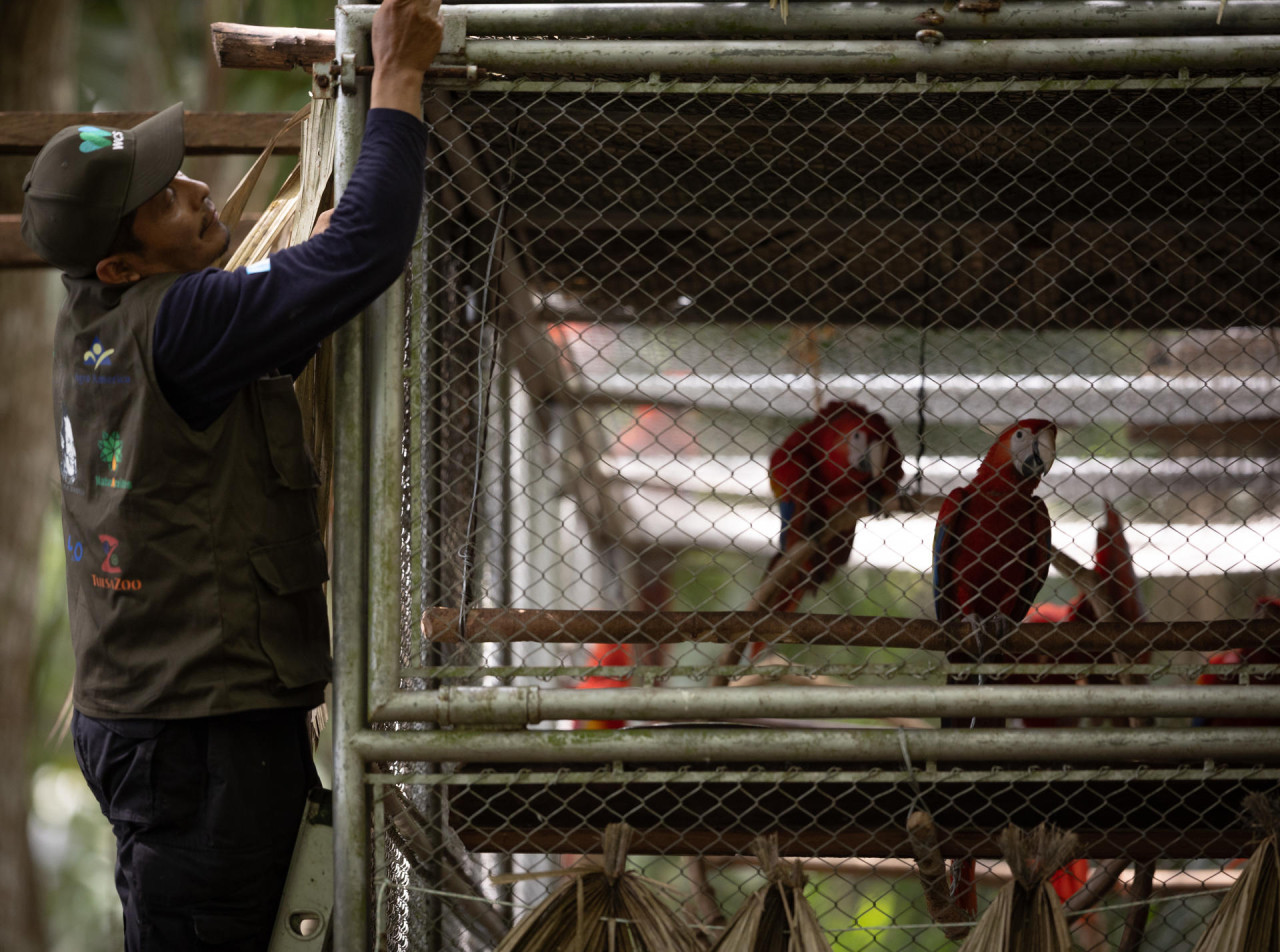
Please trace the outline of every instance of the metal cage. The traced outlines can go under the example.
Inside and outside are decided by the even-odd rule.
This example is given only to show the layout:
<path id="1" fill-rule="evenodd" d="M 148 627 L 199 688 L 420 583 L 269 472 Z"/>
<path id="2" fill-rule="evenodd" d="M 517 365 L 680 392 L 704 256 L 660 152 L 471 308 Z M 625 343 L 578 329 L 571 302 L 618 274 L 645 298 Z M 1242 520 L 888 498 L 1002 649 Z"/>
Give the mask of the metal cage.
<path id="1" fill-rule="evenodd" d="M 490 949 L 617 820 L 635 827 L 632 865 L 671 887 L 672 903 L 709 940 L 761 879 L 748 857 L 754 836 L 771 831 L 809 873 L 808 896 L 834 949 L 948 949 L 927 908 L 904 824 L 914 809 L 932 814 L 947 859 L 977 858 L 979 904 L 1007 874 L 995 842 L 1001 828 L 1050 822 L 1081 837 L 1077 881 L 1113 867 L 1115 887 L 1071 915 L 1079 947 L 1190 949 L 1253 840 L 1241 803 L 1280 779 L 1278 645 L 1280 442 L 1276 309 L 1280 296 L 1280 4 L 1232 0 L 1216 23 L 1217 3 L 1012 3 L 989 15 L 888 3 L 791 3 L 786 22 L 763 4 L 472 5 L 448 10 L 444 61 L 477 70 L 423 91 L 431 133 L 421 231 L 403 282 L 338 338 L 335 511 L 337 948 Z M 1052 524 L 1053 568 L 1032 609 L 993 650 L 966 651 L 966 621 L 936 617 L 931 574 L 937 513 L 1007 425 L 1032 416 L 1057 425 L 1057 456 L 1040 487 Z M 780 515 L 799 510 L 778 469 L 778 448 L 833 401 L 884 415 L 903 462 L 895 487 L 841 526 L 853 543 L 809 585 L 778 594 Z M 1122 528 L 1138 610 L 1097 600 L 1108 574 L 1097 540 L 1107 518 Z M 339 181 L 351 174 L 367 102 L 352 69 L 339 102 Z M 338 7 L 338 61 L 364 61 L 372 7 Z"/>

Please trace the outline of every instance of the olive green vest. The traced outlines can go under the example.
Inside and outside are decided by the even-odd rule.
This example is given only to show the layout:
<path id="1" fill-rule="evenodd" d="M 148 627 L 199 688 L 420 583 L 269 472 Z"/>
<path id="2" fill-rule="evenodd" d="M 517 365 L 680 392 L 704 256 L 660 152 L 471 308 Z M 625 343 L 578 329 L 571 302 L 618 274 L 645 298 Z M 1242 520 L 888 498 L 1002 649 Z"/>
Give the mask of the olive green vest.
<path id="1" fill-rule="evenodd" d="M 177 275 L 146 278 L 124 289 L 64 277 L 69 296 L 57 323 L 54 363 L 54 404 L 60 456 L 69 612 L 76 667 L 73 702 L 79 711 L 97 717 L 196 717 L 263 708 L 312 706 L 320 702 L 331 671 L 324 583 L 327 562 L 315 511 L 317 476 L 303 439 L 299 408 L 288 376 L 265 377 L 238 393 L 229 409 L 204 432 L 193 431 L 168 404 L 156 382 L 152 351 L 155 317 L 161 297 Z"/>

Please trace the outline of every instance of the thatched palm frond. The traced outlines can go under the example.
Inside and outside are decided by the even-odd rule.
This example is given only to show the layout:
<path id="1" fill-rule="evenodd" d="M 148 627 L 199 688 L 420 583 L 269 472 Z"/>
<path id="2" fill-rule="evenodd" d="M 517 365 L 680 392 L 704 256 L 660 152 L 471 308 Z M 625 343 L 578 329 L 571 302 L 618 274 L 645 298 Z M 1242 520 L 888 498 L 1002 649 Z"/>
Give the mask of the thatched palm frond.
<path id="1" fill-rule="evenodd" d="M 553 875 L 567 878 L 548 898 L 525 916 L 498 946 L 496 952 L 705 952 L 703 944 L 657 895 L 652 886 L 660 885 L 626 869 L 627 851 L 633 831 L 626 823 L 609 824 L 603 839 L 603 853 L 597 859 L 551 873 L 516 874 L 492 877 L 497 884 Z"/>
<path id="2" fill-rule="evenodd" d="M 1265 797 L 1254 793 L 1246 801 L 1246 806 L 1263 829 L 1265 836 L 1250 858 L 1243 872 L 1222 900 L 1213 918 L 1192 952 L 1270 952 L 1280 945 L 1280 815 Z"/>
<path id="3" fill-rule="evenodd" d="M 760 866 L 767 879 L 766 885 L 754 892 L 739 909 L 714 947 L 712 952 L 830 952 L 831 947 L 825 938 L 817 917 L 805 896 L 806 877 L 799 862 L 785 863 L 779 857 L 776 834 L 768 837 L 757 837 L 754 847 Z"/>
<path id="4" fill-rule="evenodd" d="M 1063 832 L 1044 824 L 1029 832 L 1010 825 L 1000 835 L 1001 850 L 1013 873 L 1013 880 L 1002 888 L 960 948 L 960 952 L 1072 952 L 1072 944 L 1060 902 L 1050 883 L 1053 873 L 1074 858 L 1078 850 L 1078 838 L 1073 834 Z"/>

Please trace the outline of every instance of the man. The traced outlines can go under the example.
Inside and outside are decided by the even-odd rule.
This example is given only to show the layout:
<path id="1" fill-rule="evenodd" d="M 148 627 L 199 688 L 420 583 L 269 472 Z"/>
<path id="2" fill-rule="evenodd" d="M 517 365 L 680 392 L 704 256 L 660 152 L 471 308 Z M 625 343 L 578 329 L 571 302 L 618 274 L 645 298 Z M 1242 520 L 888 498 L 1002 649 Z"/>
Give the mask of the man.
<path id="1" fill-rule="evenodd" d="M 204 185 L 179 173 L 184 142 L 180 103 L 127 131 L 78 126 L 56 134 L 37 157 L 24 185 L 23 238 L 63 273 L 68 293 L 55 336 L 54 391 L 61 465 L 68 593 L 76 667 L 73 739 L 82 770 L 117 836 L 116 883 L 123 905 L 127 950 L 266 949 L 307 790 L 318 783 L 305 730 L 305 711 L 319 703 L 331 671 L 323 586 L 327 562 L 314 509 L 315 477 L 291 384 L 323 338 L 351 318 L 400 275 L 415 233 L 427 133 L 420 116 L 421 82 L 442 41 L 439 0 L 386 0 L 374 18 L 371 106 L 361 157 L 340 206 L 312 239 L 247 269 L 227 272 L 211 268 L 230 240 Z"/>

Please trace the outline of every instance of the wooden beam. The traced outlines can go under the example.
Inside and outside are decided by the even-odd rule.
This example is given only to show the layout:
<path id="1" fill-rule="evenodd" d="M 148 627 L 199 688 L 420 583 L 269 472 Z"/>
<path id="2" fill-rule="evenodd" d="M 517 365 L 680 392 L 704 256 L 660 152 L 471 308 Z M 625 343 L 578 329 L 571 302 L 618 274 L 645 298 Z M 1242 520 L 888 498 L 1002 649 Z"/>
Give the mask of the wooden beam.
<path id="1" fill-rule="evenodd" d="M 286 112 L 254 113 L 210 113 L 186 112 L 184 129 L 186 154 L 192 155 L 259 154 L 271 137 L 292 115 Z M 35 155 L 50 137 L 67 126 L 84 124 L 128 129 L 155 114 L 151 112 L 50 113 L 29 111 L 0 112 L 0 155 Z M 275 148 L 275 154 L 297 155 L 300 148 L 300 129 L 296 128 L 282 135 Z"/>
<path id="2" fill-rule="evenodd" d="M 467 614 L 468 643 L 495 642 L 581 643 L 598 642 L 654 644 L 685 642 L 730 643 L 741 640 L 774 641 L 787 644 L 832 644 L 950 651 L 965 640 L 968 627 L 962 624 L 945 625 L 923 618 L 864 617 L 810 613 L 736 612 L 685 612 L 474 609 Z M 1246 650 L 1274 643 L 1276 623 L 1270 619 L 1187 622 L 1023 624 L 1017 627 L 1002 641 L 1002 651 L 1016 656 L 1046 654 L 1056 657 L 1073 650 L 1098 656 L 1118 649 L 1136 654 L 1151 650 L 1217 650 L 1229 644 Z M 437 643 L 457 643 L 457 608 L 433 608 L 423 612 L 421 624 L 424 637 Z"/>
<path id="3" fill-rule="evenodd" d="M 214 54 L 217 64 L 222 68 L 266 70 L 290 70 L 296 67 L 310 70 L 314 63 L 334 59 L 335 35 L 334 30 L 266 27 L 215 21 L 210 27 Z"/>
<path id="4" fill-rule="evenodd" d="M 0 269 L 37 268 L 49 266 L 31 250 L 22 239 L 20 232 L 20 214 L 0 214 Z M 241 241 L 256 222 L 258 216 L 245 216 L 232 232 L 232 244 L 233 248 Z"/>

